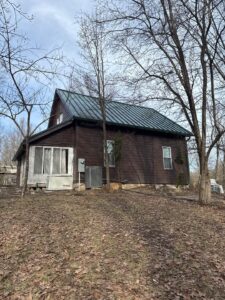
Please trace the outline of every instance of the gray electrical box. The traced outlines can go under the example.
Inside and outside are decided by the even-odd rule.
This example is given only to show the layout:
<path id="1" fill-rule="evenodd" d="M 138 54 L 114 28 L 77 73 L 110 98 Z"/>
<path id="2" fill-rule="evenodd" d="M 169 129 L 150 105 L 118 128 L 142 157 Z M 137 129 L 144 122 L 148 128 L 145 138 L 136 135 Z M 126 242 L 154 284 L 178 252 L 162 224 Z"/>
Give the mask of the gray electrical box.
<path id="1" fill-rule="evenodd" d="M 87 166 L 85 172 L 85 184 L 86 188 L 95 188 L 102 187 L 102 167 L 100 166 Z"/>
<path id="2" fill-rule="evenodd" d="M 85 172 L 85 159 L 83 158 L 78 158 L 78 172 Z"/>

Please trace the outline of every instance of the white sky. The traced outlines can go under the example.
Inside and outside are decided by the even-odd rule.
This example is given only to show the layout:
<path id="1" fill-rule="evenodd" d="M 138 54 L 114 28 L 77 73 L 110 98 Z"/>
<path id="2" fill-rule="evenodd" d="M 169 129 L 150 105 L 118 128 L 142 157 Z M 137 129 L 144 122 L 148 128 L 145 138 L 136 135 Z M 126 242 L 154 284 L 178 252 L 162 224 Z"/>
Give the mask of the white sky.
<path id="1" fill-rule="evenodd" d="M 38 47 L 47 51 L 51 50 L 58 47 L 62 49 L 63 54 L 66 59 L 79 60 L 77 44 L 79 26 L 76 22 L 77 17 L 83 12 L 90 12 L 94 5 L 94 0 L 21 0 L 21 5 L 24 11 L 33 16 L 33 20 L 29 23 L 26 22 L 26 26 L 22 29 L 27 33 L 32 43 L 36 43 Z M 61 82 L 52 85 L 52 92 L 47 96 L 53 99 L 54 92 L 55 88 L 65 88 L 66 83 Z M 37 115 L 35 119 L 39 119 L 40 115 Z M 29 28 L 26 27 L 28 23 Z"/>
<path id="2" fill-rule="evenodd" d="M 41 49 L 50 50 L 57 47 L 62 46 L 62 48 L 64 55 L 70 58 L 76 59 L 77 54 L 76 43 L 78 28 L 76 21 L 77 16 L 82 12 L 80 11 L 90 12 L 94 4 L 93 0 L 24 0 L 18 1 L 21 5 L 22 9 L 30 15 L 33 15 L 34 19 L 30 23 L 28 22 L 23 26 L 22 30 L 27 33 L 33 44 L 34 41 Z"/>
<path id="3" fill-rule="evenodd" d="M 76 60 L 79 60 L 77 42 L 79 28 L 76 19 L 82 12 L 90 12 L 94 5 L 94 0 L 20 0 L 14 1 L 21 6 L 21 10 L 34 18 L 30 21 L 24 20 L 22 19 L 20 23 L 20 31 L 24 34 L 26 34 L 29 39 L 29 46 L 36 46 L 41 49 L 45 53 L 59 47 L 62 51 L 65 58 Z M 65 82 L 58 82 L 53 84 L 51 88 L 50 94 L 47 95 L 49 101 L 53 99 L 55 88 L 65 88 Z M 39 123 L 42 118 L 39 114 L 34 113 L 32 123 Z M 5 131 L 10 121 L 7 119 L 1 120 L 1 124 L 5 125 Z"/>

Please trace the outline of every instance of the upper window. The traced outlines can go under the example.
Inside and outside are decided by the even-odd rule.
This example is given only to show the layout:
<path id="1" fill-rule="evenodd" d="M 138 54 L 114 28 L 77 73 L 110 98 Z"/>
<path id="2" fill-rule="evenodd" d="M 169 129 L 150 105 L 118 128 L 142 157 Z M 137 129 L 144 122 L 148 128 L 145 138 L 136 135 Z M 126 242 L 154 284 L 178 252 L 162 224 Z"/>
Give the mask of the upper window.
<path id="1" fill-rule="evenodd" d="M 57 125 L 61 123 L 62 123 L 63 119 L 63 113 L 60 113 L 58 117 L 57 118 Z"/>
<path id="2" fill-rule="evenodd" d="M 171 147 L 167 147 L 163 146 L 162 148 L 163 152 L 163 159 L 164 169 L 172 169 L 172 156 Z"/>
<path id="3" fill-rule="evenodd" d="M 109 167 L 115 167 L 115 155 L 114 150 L 115 142 L 112 140 L 108 140 L 106 141 L 107 143 L 107 153 L 108 157 Z"/>
<path id="4" fill-rule="evenodd" d="M 40 147 L 35 147 L 34 168 L 34 174 L 68 174 L 68 167 L 69 149 L 64 148 Z"/>

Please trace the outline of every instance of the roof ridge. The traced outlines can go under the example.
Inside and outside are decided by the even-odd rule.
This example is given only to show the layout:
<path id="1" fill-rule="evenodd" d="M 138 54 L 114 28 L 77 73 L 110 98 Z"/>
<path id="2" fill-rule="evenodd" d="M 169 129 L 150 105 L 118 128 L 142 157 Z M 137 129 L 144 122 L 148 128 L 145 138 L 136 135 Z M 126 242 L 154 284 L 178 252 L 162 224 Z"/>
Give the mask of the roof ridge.
<path id="1" fill-rule="evenodd" d="M 75 92 L 76 91 L 72 91 L 59 88 L 56 88 L 56 90 L 60 90 L 64 92 L 75 94 L 87 97 L 92 98 L 99 99 L 97 97 L 83 94 Z"/>
<path id="2" fill-rule="evenodd" d="M 137 104 L 133 104 L 125 102 L 121 102 L 117 100 L 115 100 L 109 101 L 108 99 L 108 102 L 118 103 L 123 105 L 127 105 L 135 107 L 143 108 L 153 110 L 157 112 L 154 108 L 143 106 L 138 106 Z M 56 90 L 60 90 L 65 92 L 79 95 L 84 96 L 90 98 L 92 98 L 98 100 L 98 98 L 97 97 L 84 94 L 78 93 L 73 91 L 69 91 L 64 89 L 57 88 Z"/>

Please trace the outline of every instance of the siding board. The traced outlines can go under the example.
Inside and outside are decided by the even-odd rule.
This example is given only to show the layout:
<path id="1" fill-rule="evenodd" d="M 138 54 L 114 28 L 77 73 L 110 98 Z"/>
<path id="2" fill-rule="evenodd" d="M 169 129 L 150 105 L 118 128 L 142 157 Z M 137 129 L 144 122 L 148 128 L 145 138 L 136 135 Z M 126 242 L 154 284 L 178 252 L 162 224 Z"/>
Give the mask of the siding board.
<path id="1" fill-rule="evenodd" d="M 52 127 L 53 126 L 57 125 L 57 119 L 61 112 L 63 115 L 63 122 L 67 120 L 71 117 L 70 113 L 65 109 L 65 107 L 62 103 L 58 96 L 56 94 L 56 97 L 53 103 L 51 114 L 50 121 L 49 119 L 49 124 L 48 128 Z"/>
<path id="2" fill-rule="evenodd" d="M 36 141 L 32 142 L 31 141 L 31 145 L 49 146 L 68 147 L 74 147 L 74 126 L 72 125 L 67 126 L 69 127 L 65 127 L 55 132 L 54 132 L 47 136 L 41 138 Z"/>
<path id="3" fill-rule="evenodd" d="M 172 184 L 177 184 L 181 173 L 183 177 L 183 183 L 188 184 L 189 182 L 189 171 L 188 167 L 186 143 L 185 138 L 181 138 L 172 136 L 169 137 L 148 132 L 140 132 L 120 129 L 120 134 L 122 138 L 122 152 L 121 159 L 115 168 L 110 168 L 110 172 L 111 180 L 120 181 L 128 181 L 129 183 Z M 77 146 L 77 153 L 78 157 L 85 158 L 87 166 L 103 166 L 102 131 L 100 127 L 93 128 L 82 126 L 78 126 L 77 135 L 78 135 Z M 164 170 L 162 150 L 162 146 L 169 146 L 172 148 L 173 168 L 172 170 Z M 110 128 L 107 130 L 108 139 L 114 139 L 118 134 L 118 130 Z M 180 151 L 184 161 L 183 165 L 179 165 L 175 163 L 175 159 Z"/>
<path id="4" fill-rule="evenodd" d="M 188 159 L 186 141 L 184 137 L 180 137 L 158 134 L 151 132 L 134 130 L 130 129 L 110 126 L 107 131 L 107 138 L 112 140 L 116 139 L 119 135 L 122 139 L 121 161 L 117 162 L 115 168 L 110 168 L 110 176 L 112 181 L 126 181 L 130 183 L 163 184 L 177 184 L 180 174 L 182 174 L 184 184 L 189 184 L 189 176 Z M 84 158 L 87 166 L 103 166 L 103 178 L 105 178 L 105 171 L 103 165 L 103 152 L 102 139 L 103 135 L 100 125 L 94 123 L 90 125 L 78 121 L 58 130 L 31 143 L 31 145 L 46 146 L 73 147 L 74 151 L 73 169 L 74 171 L 74 182 L 77 182 L 77 162 L 78 158 Z M 162 146 L 170 146 L 172 150 L 173 170 L 164 170 L 163 163 Z M 180 165 L 175 162 L 178 153 L 181 153 L 184 164 Z M 83 173 L 81 179 L 84 179 Z"/>

